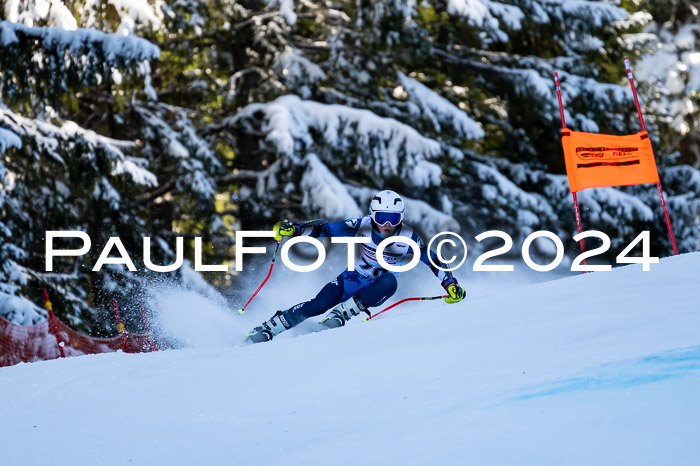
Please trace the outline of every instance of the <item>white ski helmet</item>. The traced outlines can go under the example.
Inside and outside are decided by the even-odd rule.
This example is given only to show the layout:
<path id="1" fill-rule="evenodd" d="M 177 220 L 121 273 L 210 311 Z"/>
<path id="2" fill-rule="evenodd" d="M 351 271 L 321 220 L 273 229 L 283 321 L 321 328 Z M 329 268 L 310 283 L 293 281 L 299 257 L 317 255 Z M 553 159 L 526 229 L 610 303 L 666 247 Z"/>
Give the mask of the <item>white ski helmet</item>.
<path id="1" fill-rule="evenodd" d="M 390 190 L 385 190 L 377 193 L 370 202 L 369 211 L 371 217 L 374 222 L 379 225 L 383 225 L 388 222 L 393 226 L 397 226 L 404 220 L 405 207 L 404 203 L 400 196 L 395 192 Z"/>

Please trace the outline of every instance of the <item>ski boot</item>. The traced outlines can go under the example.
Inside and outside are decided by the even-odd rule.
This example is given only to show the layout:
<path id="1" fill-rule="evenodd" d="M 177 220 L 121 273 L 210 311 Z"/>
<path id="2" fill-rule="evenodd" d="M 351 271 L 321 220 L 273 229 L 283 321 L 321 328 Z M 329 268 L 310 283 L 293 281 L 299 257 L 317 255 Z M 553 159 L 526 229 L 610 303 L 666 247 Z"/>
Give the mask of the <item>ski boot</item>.
<path id="1" fill-rule="evenodd" d="M 277 311 L 269 321 L 265 321 L 259 326 L 254 328 L 247 336 L 252 342 L 257 343 L 269 341 L 275 336 L 291 327 L 286 320 L 282 311 Z"/>
<path id="2" fill-rule="evenodd" d="M 371 316 L 370 312 L 359 300 L 353 297 L 345 302 L 338 305 L 330 312 L 326 316 L 320 323 L 330 328 L 335 328 L 344 326 L 347 321 L 354 316 L 358 316 L 360 312 L 364 312 Z"/>

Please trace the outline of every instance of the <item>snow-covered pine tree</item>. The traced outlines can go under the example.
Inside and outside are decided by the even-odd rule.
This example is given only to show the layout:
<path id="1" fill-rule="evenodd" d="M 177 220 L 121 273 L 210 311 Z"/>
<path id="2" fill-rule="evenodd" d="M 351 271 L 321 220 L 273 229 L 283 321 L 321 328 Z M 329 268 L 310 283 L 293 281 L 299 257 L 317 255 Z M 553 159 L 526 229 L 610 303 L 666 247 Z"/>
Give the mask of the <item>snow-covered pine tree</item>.
<path id="1" fill-rule="evenodd" d="M 401 70 L 401 64 L 411 60 L 414 54 L 407 46 L 422 47 L 427 45 L 419 27 L 406 27 L 414 8 L 401 2 L 331 2 L 324 4 L 302 2 L 291 14 L 283 8 L 270 7 L 263 13 L 243 20 L 250 36 L 260 38 L 250 46 L 247 61 L 239 61 L 231 82 L 255 74 L 256 83 L 243 99 L 240 92 L 235 95 L 243 105 L 255 101 L 222 122 L 223 128 L 232 128 L 237 138 L 240 163 L 230 179 L 240 180 L 239 198 L 243 208 L 268 224 L 280 215 L 280 207 L 295 215 L 321 215 L 329 219 L 363 215 L 366 207 L 355 186 L 391 187 L 440 206 L 444 197 L 434 188 L 441 183 L 443 161 L 464 157 L 459 151 L 430 136 L 441 131 L 445 140 L 463 142 L 483 137 L 483 130 L 466 113 Z M 437 224 L 458 230 L 458 223 L 440 210 L 425 204 L 425 232 L 436 232 Z M 394 98 L 400 80 L 409 91 Z"/>
<path id="2" fill-rule="evenodd" d="M 100 276 L 87 273 L 73 261 L 57 264 L 57 274 L 44 274 L 44 238 L 46 230 L 63 230 L 76 229 L 89 232 L 97 247 L 115 232 L 115 226 L 129 222 L 120 215 L 120 194 L 113 184 L 122 183 L 126 186 L 156 184 L 156 177 L 145 168 L 146 161 L 136 155 L 134 142 L 106 137 L 73 121 L 71 115 L 80 104 L 80 98 L 92 88 L 112 86 L 115 74 L 158 56 L 158 48 L 142 39 L 106 34 L 99 31 L 81 29 L 67 30 L 52 26 L 32 26 L 5 21 L 0 24 L 2 39 L 0 86 L 0 125 L 22 138 L 22 148 L 4 152 L 5 224 L 13 234 L 10 241 L 23 255 L 16 263 L 23 275 L 13 283 L 23 286 L 23 294 L 39 299 L 38 288 L 45 284 L 65 300 L 57 300 L 58 307 L 69 306 L 77 311 L 68 315 L 87 317 L 89 294 L 101 291 Z"/>
<path id="3" fill-rule="evenodd" d="M 155 41 L 166 36 L 161 10 L 142 0 L 123 2 L 70 2 L 69 7 L 57 0 L 49 3 L 28 1 L 6 3 L 1 29 L 0 126 L 21 138 L 23 148 L 7 150 L 3 155 L 4 175 L 2 186 L 3 234 L 10 238 L 3 246 L 1 269 L 8 279 L 7 290 L 40 302 L 39 288 L 49 286 L 59 314 L 74 325 L 95 332 L 112 321 L 103 314 L 112 298 L 138 306 L 138 293 L 149 276 L 138 259 L 142 256 L 142 236 L 152 236 L 152 259 L 156 264 L 174 261 L 174 235 L 181 233 L 194 234 L 203 230 L 209 234 L 220 220 L 215 211 L 214 175 L 219 166 L 211 151 L 198 135 L 187 111 L 159 102 L 151 80 L 151 64 L 160 54 L 158 47 L 136 35 L 136 30 Z M 44 273 L 44 231 L 74 229 L 87 231 L 94 242 L 90 255 L 81 261 L 56 259 L 54 273 Z M 120 237 L 137 266 L 138 272 L 127 271 L 123 266 L 106 266 L 101 274 L 89 271 L 110 236 Z M 91 28 L 78 28 L 79 22 Z"/>
<path id="4" fill-rule="evenodd" d="M 659 135 L 664 139 L 664 143 L 671 150 L 681 150 L 679 162 L 686 162 L 700 169 L 700 111 L 698 106 L 700 95 L 700 6 L 690 0 L 678 0 L 665 5 L 648 1 L 641 2 L 650 13 L 637 15 L 640 24 L 645 25 L 643 33 L 623 38 L 636 48 L 636 54 L 639 58 L 635 68 L 635 75 L 642 83 L 639 90 L 644 99 L 646 111 L 650 113 L 650 123 L 660 127 Z"/>
<path id="5" fill-rule="evenodd" d="M 696 250 L 700 248 L 700 241 L 696 233 L 700 226 L 700 174 L 696 169 L 700 168 L 700 78 L 700 8 L 695 1 L 679 0 L 665 4 L 648 1 L 641 2 L 641 6 L 649 11 L 632 15 L 631 20 L 644 27 L 643 33 L 623 37 L 638 58 L 635 68 L 635 78 L 641 82 L 639 89 L 647 124 L 658 137 L 661 153 L 668 155 L 662 159 L 660 171 L 677 237 L 683 250 Z M 646 202 L 655 207 L 656 215 L 660 214 L 658 202 L 647 192 L 642 194 Z"/>
<path id="6" fill-rule="evenodd" d="M 271 8 L 243 20 L 255 40 L 245 60 L 238 62 L 234 77 L 256 75 L 256 85 L 265 84 L 265 93 L 250 92 L 241 100 L 256 101 L 223 122 L 238 131 L 240 195 L 243 207 L 269 222 L 278 216 L 281 205 L 296 215 L 321 215 L 338 218 L 364 212 L 364 201 L 351 186 L 388 187 L 428 202 L 434 215 L 453 217 L 470 235 L 494 228 L 509 232 L 517 242 L 513 252 L 530 232 L 544 228 L 567 238 L 575 233 L 571 200 L 565 177 L 559 135 L 560 121 L 552 77 L 557 70 L 562 77 L 568 127 L 579 130 L 620 134 L 638 130 L 631 92 L 625 84 L 622 57 L 629 52 L 619 38 L 624 32 L 628 38 L 640 32 L 639 15 L 630 16 L 626 10 L 607 1 L 557 2 L 535 0 L 507 2 L 450 0 L 417 2 L 329 2 L 323 5 L 300 2 L 293 11 Z M 655 252 L 671 250 L 653 198 L 642 187 L 590 191 L 581 196 L 585 227 L 604 229 L 613 239 L 613 252 L 644 228 L 655 231 Z M 673 211 L 674 220 L 697 228 L 693 208 Z M 680 182 L 678 192 L 692 191 L 692 184 Z M 576 253 L 578 245 L 570 241 L 570 253 Z M 346 201 L 331 203 L 330 196 Z M 660 157 L 668 151 L 658 147 Z M 418 223 L 426 233 L 432 229 Z M 348 196 L 360 203 L 347 203 Z"/>
<path id="7" fill-rule="evenodd" d="M 281 0 L 75 1 L 18 0 L 6 3 L 0 77 L 4 179 L 0 197 L 2 212 L 0 271 L 7 280 L 6 292 L 37 296 L 34 286 L 52 280 L 81 304 L 86 297 L 93 308 L 115 293 L 132 293 L 145 278 L 116 267 L 87 285 L 89 271 L 70 269 L 70 261 L 61 264 L 63 275 L 42 276 L 36 241 L 23 232 L 60 228 L 89 228 L 103 245 L 109 235 L 120 235 L 129 251 L 140 257 L 140 236 L 152 235 L 154 261 L 167 264 L 174 259 L 173 235 L 206 235 L 209 264 L 230 258 L 230 230 L 266 228 L 282 216 L 336 218 L 363 215 L 372 190 L 391 187 L 408 197 L 410 222 L 428 235 L 444 229 L 461 230 L 467 238 L 488 229 L 506 230 L 515 239 L 514 255 L 529 232 L 545 228 L 565 238 L 576 232 L 559 139 L 560 124 L 552 74 L 561 73 L 568 126 L 579 130 L 624 133 L 638 130 L 637 117 L 621 63 L 627 53 L 636 61 L 639 85 L 681 250 L 698 248 L 698 171 L 678 162 L 688 161 L 684 144 L 692 142 L 695 115 L 683 114 L 690 131 L 679 140 L 671 124 L 678 114 L 664 114 L 645 85 L 644 59 L 655 39 L 654 22 L 680 35 L 682 46 L 676 50 L 686 67 L 695 62 L 684 44 L 696 33 L 692 1 L 674 2 L 673 18 L 659 15 L 652 2 L 517 0 L 331 0 L 323 2 Z M 670 250 L 653 186 L 581 192 L 584 227 L 603 230 L 613 238 L 611 256 L 643 229 L 654 231 L 653 254 L 667 255 Z M 152 60 L 154 54 L 128 55 L 139 47 L 160 49 L 160 60 Z M 688 88 L 672 98 L 693 89 L 693 71 L 681 75 Z M 90 323 L 86 305 L 74 316 Z M 569 253 L 576 254 L 579 247 L 571 241 Z M 470 240 L 473 254 L 481 246 Z"/>
<path id="8" fill-rule="evenodd" d="M 475 170 L 465 167 L 463 180 L 480 187 L 482 196 L 496 203 L 479 210 L 494 229 L 506 224 L 508 231 L 520 240 L 532 229 L 542 228 L 556 231 L 561 238 L 573 234 L 571 198 L 564 178 L 555 174 L 563 172 L 559 134 L 560 122 L 552 80 L 555 70 L 561 75 L 567 126 L 578 130 L 616 134 L 632 133 L 639 130 L 638 120 L 621 60 L 633 50 L 630 44 L 638 44 L 647 37 L 641 30 L 648 15 L 638 4 L 626 3 L 632 15 L 612 2 L 599 1 L 573 2 L 528 1 L 506 2 L 449 0 L 446 5 L 450 22 L 429 27 L 434 32 L 436 53 L 443 58 L 440 65 L 461 68 L 464 73 L 445 71 L 455 82 L 478 89 L 499 105 L 500 116 L 484 115 L 492 125 L 486 126 L 489 142 L 481 152 L 493 156 L 487 163 L 505 175 L 521 192 L 501 181 L 500 186 L 469 177 Z M 589 190 L 580 194 L 584 227 L 600 229 L 609 234 L 614 241 L 609 258 L 641 230 L 653 230 L 655 254 L 668 254 L 671 250 L 656 190 L 648 186 Z M 676 170 L 662 171 L 674 223 L 685 231 L 680 236 L 683 250 L 697 249 L 697 216 L 700 200 L 695 193 L 695 171 L 680 167 Z M 664 143 L 664 131 L 653 126 L 651 130 L 661 167 L 673 163 L 668 156 L 673 149 Z M 455 20 L 459 16 L 481 29 L 477 38 Z M 479 190 L 470 194 L 478 199 Z M 423 19 L 428 20 L 433 16 L 424 14 Z M 493 158 L 510 160 L 511 164 Z"/>

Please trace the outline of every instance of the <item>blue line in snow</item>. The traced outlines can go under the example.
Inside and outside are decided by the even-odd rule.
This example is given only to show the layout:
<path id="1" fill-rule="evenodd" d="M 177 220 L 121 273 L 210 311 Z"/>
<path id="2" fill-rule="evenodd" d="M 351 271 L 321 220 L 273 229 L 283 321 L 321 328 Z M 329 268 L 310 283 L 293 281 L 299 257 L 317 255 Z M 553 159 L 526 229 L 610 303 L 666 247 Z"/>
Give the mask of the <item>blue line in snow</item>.
<path id="1" fill-rule="evenodd" d="M 528 392 L 515 398 L 518 400 L 525 400 L 579 391 L 607 390 L 624 389 L 653 383 L 674 378 L 686 377 L 700 372 L 700 346 L 677 349 L 638 359 L 605 364 L 590 370 L 578 377 L 565 379 L 535 387 Z"/>

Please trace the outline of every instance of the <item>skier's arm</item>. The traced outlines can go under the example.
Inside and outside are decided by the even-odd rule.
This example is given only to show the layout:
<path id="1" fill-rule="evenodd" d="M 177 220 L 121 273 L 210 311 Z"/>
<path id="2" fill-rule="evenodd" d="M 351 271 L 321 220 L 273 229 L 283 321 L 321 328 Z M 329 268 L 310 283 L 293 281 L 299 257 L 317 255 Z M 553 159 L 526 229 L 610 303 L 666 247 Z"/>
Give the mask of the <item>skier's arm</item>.
<path id="1" fill-rule="evenodd" d="M 324 223 L 320 225 L 306 226 L 302 223 L 293 223 L 294 229 L 294 236 L 309 236 L 317 238 L 320 237 L 342 237 L 355 236 L 359 228 L 362 219 L 348 219 L 343 221 Z"/>
<path id="2" fill-rule="evenodd" d="M 355 236 L 359 228 L 362 219 L 348 219 L 340 222 L 321 223 L 324 221 L 315 220 L 304 222 L 290 222 L 287 220 L 281 220 L 274 225 L 273 229 L 276 234 L 275 238 L 278 242 L 285 236 L 310 236 L 315 238 L 322 237 L 332 237 Z"/>
<path id="3" fill-rule="evenodd" d="M 412 239 L 420 246 L 420 260 L 428 266 L 436 277 L 440 280 L 441 284 L 448 294 L 446 302 L 451 303 L 461 301 L 466 296 L 466 292 L 461 288 L 456 279 L 450 271 L 444 271 L 434 265 L 436 265 L 442 268 L 447 268 L 439 259 L 436 253 L 428 248 L 427 246 L 417 234 L 413 232 Z"/>
<path id="4" fill-rule="evenodd" d="M 439 260 L 437 255 L 434 251 L 430 250 L 420 237 L 414 232 L 411 239 L 419 245 L 420 251 L 420 260 L 428 266 L 433 273 L 441 282 L 441 283 L 454 277 L 450 271 L 444 271 L 434 266 L 437 265 L 445 269 L 447 267 Z M 430 259 L 432 259 L 432 264 L 430 260 Z"/>

